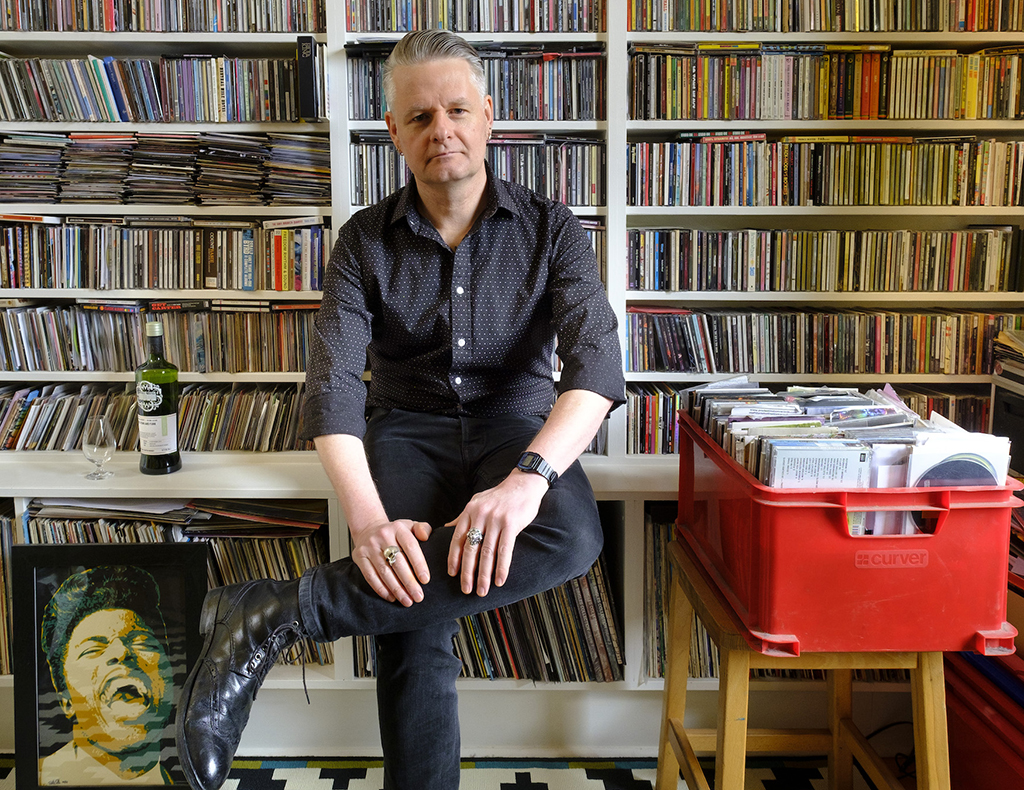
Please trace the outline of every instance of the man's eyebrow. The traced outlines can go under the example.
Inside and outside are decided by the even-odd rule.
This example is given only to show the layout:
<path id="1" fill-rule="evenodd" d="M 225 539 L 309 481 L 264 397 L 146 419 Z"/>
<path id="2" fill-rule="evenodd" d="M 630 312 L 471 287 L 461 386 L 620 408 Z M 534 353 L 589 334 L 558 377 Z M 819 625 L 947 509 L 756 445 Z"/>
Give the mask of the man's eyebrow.
<path id="1" fill-rule="evenodd" d="M 431 106 L 425 105 L 411 105 L 405 114 L 405 118 L 411 118 L 424 112 L 430 111 Z M 463 96 L 454 98 L 448 102 L 447 107 L 466 107 L 471 102 L 468 97 Z"/>
<path id="2" fill-rule="evenodd" d="M 84 637 L 74 644 L 77 646 L 89 643 L 99 643 L 106 644 L 111 641 L 107 636 L 101 635 L 92 635 Z M 148 628 L 143 627 L 129 630 L 124 636 L 133 637 L 143 636 L 156 638 L 155 632 Z"/>
<path id="3" fill-rule="evenodd" d="M 69 650 L 73 649 L 75 653 L 80 654 L 84 650 L 96 646 L 106 646 L 111 642 L 107 637 L 100 635 L 91 635 L 83 638 L 72 645 L 69 645 Z"/>

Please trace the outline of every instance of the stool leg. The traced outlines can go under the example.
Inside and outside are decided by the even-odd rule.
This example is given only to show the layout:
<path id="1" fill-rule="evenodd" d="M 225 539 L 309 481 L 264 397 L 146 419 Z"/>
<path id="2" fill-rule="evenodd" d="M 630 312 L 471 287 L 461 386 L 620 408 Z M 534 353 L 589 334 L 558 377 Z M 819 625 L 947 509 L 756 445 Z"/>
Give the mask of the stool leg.
<path id="1" fill-rule="evenodd" d="M 750 662 L 750 651 L 745 649 L 721 649 L 719 693 L 718 728 L 716 756 L 715 790 L 740 790 L 744 787 Z"/>
<path id="2" fill-rule="evenodd" d="M 852 719 L 852 669 L 832 669 L 827 671 L 828 703 L 828 725 L 832 738 L 832 748 L 828 758 L 828 790 L 852 790 L 853 756 L 845 738 L 842 737 L 842 719 Z"/>
<path id="3" fill-rule="evenodd" d="M 691 624 L 693 616 L 693 608 L 679 584 L 673 583 L 670 595 L 667 654 L 665 658 L 665 682 L 663 698 L 663 710 L 657 772 L 656 790 L 677 790 L 680 766 L 670 742 L 671 734 L 670 719 L 684 720 L 691 648 Z"/>
<path id="4" fill-rule="evenodd" d="M 918 790 L 950 790 L 950 785 L 944 679 L 942 654 L 938 652 L 924 652 L 918 654 L 918 668 L 912 671 L 911 685 L 914 722 L 916 777 Z"/>

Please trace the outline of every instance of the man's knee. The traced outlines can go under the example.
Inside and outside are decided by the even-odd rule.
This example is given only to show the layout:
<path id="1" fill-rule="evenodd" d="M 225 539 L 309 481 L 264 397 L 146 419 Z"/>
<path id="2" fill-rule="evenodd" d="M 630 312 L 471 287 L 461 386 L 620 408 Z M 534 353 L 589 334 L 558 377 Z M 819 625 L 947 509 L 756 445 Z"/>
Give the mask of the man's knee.
<path id="1" fill-rule="evenodd" d="M 588 571 L 600 555 L 604 542 L 604 533 L 596 503 L 593 499 L 577 499 L 572 508 L 562 508 L 560 522 L 557 529 L 559 536 L 559 549 L 567 579 L 581 576 Z"/>
<path id="2" fill-rule="evenodd" d="M 603 532 L 599 519 L 595 524 L 586 529 L 582 529 L 576 534 L 572 552 L 576 560 L 570 578 L 575 578 L 588 572 L 600 555 L 603 548 Z"/>

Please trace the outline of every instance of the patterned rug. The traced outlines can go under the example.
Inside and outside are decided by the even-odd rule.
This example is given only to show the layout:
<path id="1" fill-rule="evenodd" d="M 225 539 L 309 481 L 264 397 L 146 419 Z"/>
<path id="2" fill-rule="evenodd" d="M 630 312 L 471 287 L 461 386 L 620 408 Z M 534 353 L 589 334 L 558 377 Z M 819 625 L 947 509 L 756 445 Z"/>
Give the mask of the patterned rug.
<path id="1" fill-rule="evenodd" d="M 654 760 L 551 760 L 535 759 L 505 760 L 489 759 L 464 762 L 460 790 L 653 790 L 657 765 Z M 381 790 L 383 783 L 381 761 L 372 759 L 283 758 L 249 758 L 236 760 L 222 790 Z M 822 790 L 826 789 L 825 760 L 818 758 L 749 759 L 745 787 L 749 790 Z M 13 755 L 0 755 L 0 790 L 15 790 Z M 713 784 L 712 761 L 702 761 L 709 783 Z M 680 779 L 679 788 L 687 787 Z"/>

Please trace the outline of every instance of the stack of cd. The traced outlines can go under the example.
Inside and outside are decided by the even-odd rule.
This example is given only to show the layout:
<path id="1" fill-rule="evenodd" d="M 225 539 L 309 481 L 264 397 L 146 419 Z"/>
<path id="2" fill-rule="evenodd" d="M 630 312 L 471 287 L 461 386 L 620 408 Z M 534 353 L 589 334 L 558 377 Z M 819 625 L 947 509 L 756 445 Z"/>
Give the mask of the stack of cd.
<path id="1" fill-rule="evenodd" d="M 0 137 L 0 202 L 24 202 L 57 203 L 63 166 L 63 152 L 68 143 L 67 135 L 42 133 L 10 133 Z"/>
<path id="2" fill-rule="evenodd" d="M 263 205 L 264 201 L 262 190 L 265 172 L 263 166 L 269 155 L 266 136 L 258 134 L 203 133 L 197 164 L 196 195 L 201 204 L 223 205 L 232 204 Z"/>
<path id="3" fill-rule="evenodd" d="M 69 144 L 65 150 L 65 167 L 61 181 L 61 202 L 121 203 L 124 199 L 125 180 L 129 173 L 136 141 L 135 134 L 111 133 L 71 133 Z"/>
<path id="4" fill-rule="evenodd" d="M 201 137 L 198 133 L 154 134 L 137 133 L 137 144 L 126 183 L 128 190 L 125 202 L 132 203 L 187 204 L 195 202 L 194 184 L 196 163 Z"/>
<path id="5" fill-rule="evenodd" d="M 266 179 L 263 191 L 269 205 L 327 205 L 330 201 L 330 143 L 326 135 L 270 133 L 270 157 L 266 163 Z"/>

